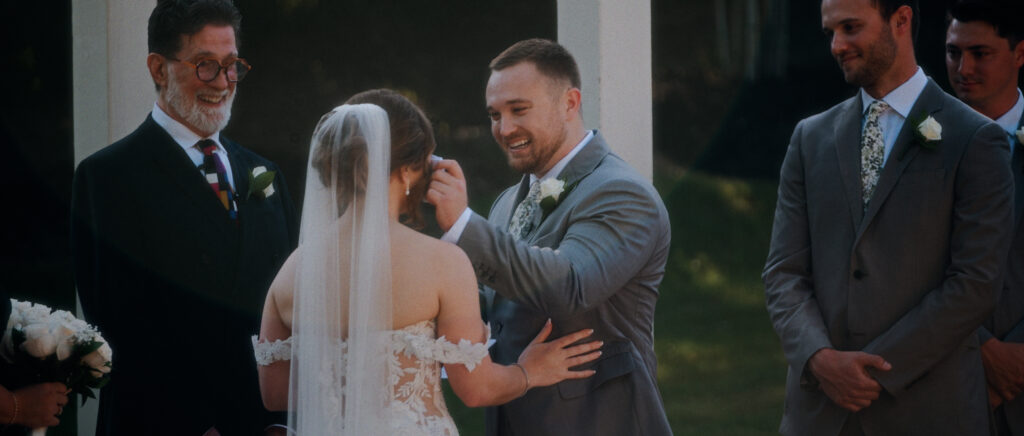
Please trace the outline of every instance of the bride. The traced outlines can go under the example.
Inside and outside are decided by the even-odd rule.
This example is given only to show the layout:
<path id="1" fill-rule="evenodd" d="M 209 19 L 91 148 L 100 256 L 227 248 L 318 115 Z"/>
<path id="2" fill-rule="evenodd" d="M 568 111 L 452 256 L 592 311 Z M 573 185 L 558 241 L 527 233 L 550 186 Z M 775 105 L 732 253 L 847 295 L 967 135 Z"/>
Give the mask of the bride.
<path id="1" fill-rule="evenodd" d="M 374 90 L 360 93 L 322 117 L 313 134 L 306 183 L 299 246 L 282 267 L 266 298 L 259 341 L 254 340 L 262 397 L 268 410 L 288 410 L 288 426 L 298 434 L 393 435 L 457 435 L 457 430 L 445 406 L 440 388 L 439 365 L 444 365 L 454 392 L 470 407 L 501 404 L 521 396 L 532 387 L 547 386 L 569 378 L 589 377 L 594 371 L 572 371 L 568 369 L 598 358 L 600 341 L 574 345 L 593 331 L 581 331 L 544 343 L 551 330 L 550 320 L 513 366 L 493 364 L 485 348 L 490 332 L 481 320 L 476 279 L 468 257 L 458 247 L 421 234 L 406 225 L 420 226 L 420 207 L 430 179 L 430 157 L 435 147 L 431 125 L 420 109 L 392 90 Z"/>

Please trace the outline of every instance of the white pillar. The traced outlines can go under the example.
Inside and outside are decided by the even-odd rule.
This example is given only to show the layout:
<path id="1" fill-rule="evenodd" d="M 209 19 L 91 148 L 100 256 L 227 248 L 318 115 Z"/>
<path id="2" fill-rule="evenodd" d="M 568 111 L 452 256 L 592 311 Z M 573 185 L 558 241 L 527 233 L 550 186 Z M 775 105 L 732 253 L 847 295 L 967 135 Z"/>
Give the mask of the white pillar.
<path id="1" fill-rule="evenodd" d="M 73 74 L 73 131 L 75 160 L 76 164 L 89 155 L 133 131 L 146 117 L 155 99 L 154 87 L 146 67 L 147 45 L 146 39 L 148 18 L 155 3 L 135 0 L 73 0 L 72 4 Z M 96 428 L 98 401 L 90 401 L 78 410 L 78 435 L 93 436 Z M 80 303 L 77 315 L 82 316 Z"/>
<path id="2" fill-rule="evenodd" d="M 92 153 L 125 136 L 136 128 L 147 116 L 157 95 L 146 66 L 148 18 L 155 3 L 132 0 L 73 0 L 72 5 L 74 150 L 76 164 Z"/>
<path id="3" fill-rule="evenodd" d="M 574 55 L 579 66 L 582 80 L 583 110 L 584 124 L 589 129 L 598 128 L 615 152 L 648 178 L 653 178 L 653 145 L 651 25 L 651 11 L 650 0 L 557 0 L 558 28 L 558 41 Z"/>

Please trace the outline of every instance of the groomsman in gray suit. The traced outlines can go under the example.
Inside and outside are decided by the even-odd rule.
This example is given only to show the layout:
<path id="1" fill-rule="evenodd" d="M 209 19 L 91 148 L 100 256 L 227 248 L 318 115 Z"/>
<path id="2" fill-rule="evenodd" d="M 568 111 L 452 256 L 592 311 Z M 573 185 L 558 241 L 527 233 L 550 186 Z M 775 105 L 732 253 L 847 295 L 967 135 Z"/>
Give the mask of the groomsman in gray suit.
<path id="1" fill-rule="evenodd" d="M 995 426 L 1001 435 L 1024 435 L 1024 399 L 1018 398 L 1024 387 L 1024 226 L 1024 151 L 1020 148 L 1024 140 L 1024 99 L 1018 86 L 1020 70 L 1024 62 L 1024 27 L 1020 22 L 1022 12 L 1018 0 L 966 0 L 956 4 L 951 8 L 946 44 L 946 63 L 951 86 L 959 98 L 980 113 L 993 120 L 1006 132 L 1011 144 L 1011 168 L 1015 183 L 1014 234 L 1003 278 L 1002 292 L 995 311 L 979 330 L 982 357 L 989 388 L 989 401 L 994 408 Z"/>
<path id="2" fill-rule="evenodd" d="M 1011 234 L 1014 190 L 1007 139 L 1004 130 L 941 90 L 917 65 L 913 45 L 918 19 L 916 0 L 824 0 L 821 6 L 823 27 L 846 81 L 861 88 L 855 96 L 822 113 L 803 120 L 796 126 L 782 168 L 771 246 L 763 274 L 767 308 L 789 364 L 785 408 L 780 430 L 784 435 L 990 435 L 985 379 L 976 329 L 993 311 Z"/>
<path id="3" fill-rule="evenodd" d="M 612 152 L 599 132 L 584 130 L 580 112 L 581 96 L 578 68 L 570 53 L 553 41 L 533 39 L 514 44 L 493 60 L 485 98 L 495 140 L 507 155 L 510 166 L 524 175 L 520 182 L 501 193 L 486 219 L 468 208 L 464 176 L 457 162 L 445 159 L 436 165 L 427 199 L 437 207 L 437 221 L 446 232 L 444 239 L 457 243 L 469 256 L 483 288 L 487 315 L 496 344 L 490 350 L 494 362 L 511 364 L 549 318 L 553 321 L 555 336 L 585 328 L 594 328 L 593 339 L 604 341 L 601 358 L 582 367 L 597 371 L 591 378 L 564 381 L 556 385 L 533 389 L 521 398 L 487 411 L 488 435 L 671 435 L 657 385 L 653 330 L 654 310 L 669 248 L 670 231 L 667 211 L 651 183 Z"/>

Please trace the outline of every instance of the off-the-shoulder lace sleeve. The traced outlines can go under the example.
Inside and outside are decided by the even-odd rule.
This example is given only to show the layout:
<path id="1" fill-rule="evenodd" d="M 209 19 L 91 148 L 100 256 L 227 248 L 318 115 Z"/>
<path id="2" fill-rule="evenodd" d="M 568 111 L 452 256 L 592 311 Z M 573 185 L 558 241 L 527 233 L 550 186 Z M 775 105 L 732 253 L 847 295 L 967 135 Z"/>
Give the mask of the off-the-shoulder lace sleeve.
<path id="1" fill-rule="evenodd" d="M 478 364 L 488 355 L 487 344 L 491 334 L 489 325 L 485 325 L 486 336 L 483 343 L 474 343 L 466 339 L 460 340 L 458 344 L 452 343 L 444 336 L 434 339 L 417 334 L 406 332 L 402 333 L 399 339 L 403 346 L 403 352 L 407 355 L 413 355 L 421 359 L 431 359 L 446 364 L 464 364 L 469 371 L 473 371 Z"/>
<path id="2" fill-rule="evenodd" d="M 282 340 L 277 340 L 270 342 L 259 342 L 257 336 L 253 334 L 252 340 L 256 363 L 260 366 L 267 366 L 278 361 L 286 360 L 290 360 L 291 355 L 292 337 Z"/>

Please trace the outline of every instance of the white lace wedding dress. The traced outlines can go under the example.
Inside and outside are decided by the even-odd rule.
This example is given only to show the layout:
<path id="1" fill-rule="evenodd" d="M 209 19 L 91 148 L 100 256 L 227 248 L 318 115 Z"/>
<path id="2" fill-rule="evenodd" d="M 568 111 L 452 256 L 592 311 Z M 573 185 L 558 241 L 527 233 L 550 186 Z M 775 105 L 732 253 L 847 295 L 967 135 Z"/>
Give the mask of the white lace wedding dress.
<path id="1" fill-rule="evenodd" d="M 451 343 L 444 337 L 436 338 L 436 323 L 432 320 L 426 320 L 390 332 L 386 335 L 387 361 L 391 388 L 390 407 L 383 413 L 389 427 L 386 434 L 400 436 L 457 436 L 458 431 L 447 409 L 440 387 L 440 364 L 463 364 L 471 371 L 487 356 L 486 341 L 474 344 L 464 339 L 457 344 Z M 268 365 L 277 361 L 288 360 L 292 354 L 292 338 L 270 342 L 258 342 L 254 335 L 253 344 L 257 365 Z M 335 411 L 334 428 L 339 429 L 345 426 L 341 419 L 342 401 L 339 377 L 325 373 L 322 377 L 324 384 L 333 386 L 335 404 L 325 405 Z M 346 363 L 344 358 L 331 367 L 336 368 L 335 374 L 342 374 Z M 342 356 L 346 356 L 345 343 L 341 343 Z M 488 340 L 490 335 L 489 327 L 486 332 Z M 331 434 L 327 428 L 322 434 Z"/>

